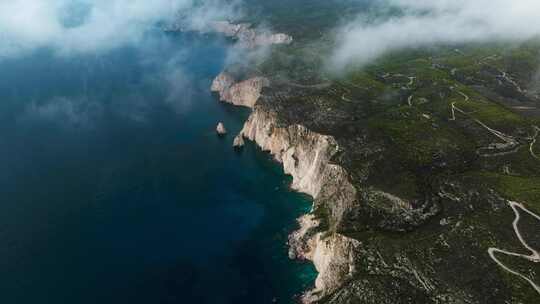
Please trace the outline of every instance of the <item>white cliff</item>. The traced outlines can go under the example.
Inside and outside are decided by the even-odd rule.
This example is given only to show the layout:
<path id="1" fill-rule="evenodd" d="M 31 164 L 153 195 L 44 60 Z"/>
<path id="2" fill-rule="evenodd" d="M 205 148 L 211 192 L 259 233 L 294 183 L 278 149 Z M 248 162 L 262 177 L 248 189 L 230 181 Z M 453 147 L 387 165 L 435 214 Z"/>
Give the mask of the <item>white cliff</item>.
<path id="1" fill-rule="evenodd" d="M 352 209 L 356 199 L 356 190 L 349 180 L 347 172 L 341 167 L 331 162 L 332 157 L 340 150 L 334 138 L 314 132 L 301 125 L 282 126 L 278 122 L 277 112 L 255 105 L 261 96 L 263 88 L 269 85 L 269 81 L 261 76 L 238 82 L 230 75 L 224 72 L 214 79 L 211 90 L 219 94 L 221 100 L 235 105 L 248 107 L 254 109 L 237 138 L 252 140 L 264 150 L 269 152 L 278 162 L 282 163 L 285 173 L 292 176 L 292 189 L 311 195 L 314 199 L 314 209 L 318 204 L 329 206 L 330 217 L 335 221 L 321 232 L 319 220 L 311 213 L 297 219 L 301 227 L 289 236 L 289 257 L 313 261 L 318 273 L 314 289 L 305 293 L 301 300 L 305 303 L 312 303 L 338 289 L 355 270 L 353 259 L 356 249 L 360 246 L 359 242 L 335 232 L 346 211 Z"/>
<path id="2" fill-rule="evenodd" d="M 252 25 L 248 23 L 232 23 L 228 21 L 216 21 L 196 23 L 187 22 L 181 18 L 173 23 L 163 27 L 163 31 L 174 32 L 194 31 L 204 33 L 216 33 L 221 34 L 236 41 L 237 45 L 241 47 L 250 49 L 260 47 L 282 44 L 289 44 L 293 42 L 293 38 L 287 34 L 281 33 L 275 33 L 265 30 L 252 28 Z"/>
<path id="3" fill-rule="evenodd" d="M 248 30 L 251 28 L 251 24 L 245 23 L 234 24 L 230 22 L 226 21 L 216 21 L 210 23 L 210 28 L 211 30 L 216 32 L 221 33 L 228 37 L 235 37 L 240 33 Z"/>
<path id="4" fill-rule="evenodd" d="M 214 80 L 211 86 L 211 91 L 214 92 L 218 92 L 220 96 L 225 96 L 226 92 L 236 81 L 231 75 L 225 72 L 221 72 Z"/>
<path id="5" fill-rule="evenodd" d="M 256 102 L 260 97 L 263 88 L 269 86 L 269 81 L 263 77 L 254 77 L 243 81 L 237 82 L 232 76 L 225 72 L 223 72 L 215 78 L 211 86 L 211 90 L 218 93 L 220 100 L 237 106 L 241 106 L 253 108 Z"/>
<path id="6" fill-rule="evenodd" d="M 286 127 L 279 127 L 276 114 L 256 107 L 241 131 L 242 135 L 255 142 L 264 150 L 272 154 L 276 160 L 282 163 L 285 172 L 293 177 L 292 187 L 296 190 L 311 195 L 315 200 L 315 205 L 319 201 L 331 200 L 332 207 L 330 211 L 333 219 L 339 219 L 334 225 L 339 225 L 339 220 L 344 212 L 355 200 L 356 191 L 350 182 L 344 169 L 331 163 L 331 158 L 338 150 L 338 145 L 332 137 L 315 133 L 300 125 L 293 125 Z M 302 299 L 304 303 L 312 303 L 340 287 L 346 277 L 354 274 L 353 254 L 361 243 L 334 232 L 332 228 L 328 231 L 319 231 L 318 227 L 320 223 L 312 213 L 299 218 L 300 229 L 292 233 L 289 238 L 289 254 L 290 258 L 306 259 L 313 262 L 319 274 L 316 280 L 314 289 L 306 293 Z"/>
<path id="7" fill-rule="evenodd" d="M 251 28 L 251 24 L 246 23 L 234 24 L 227 21 L 217 21 L 210 23 L 210 30 L 215 32 L 224 34 L 226 36 L 237 40 L 237 42 L 241 47 L 252 48 L 277 44 L 289 44 L 294 40 L 291 36 L 281 33 L 276 34 L 264 31 L 259 31 L 255 29 Z"/>

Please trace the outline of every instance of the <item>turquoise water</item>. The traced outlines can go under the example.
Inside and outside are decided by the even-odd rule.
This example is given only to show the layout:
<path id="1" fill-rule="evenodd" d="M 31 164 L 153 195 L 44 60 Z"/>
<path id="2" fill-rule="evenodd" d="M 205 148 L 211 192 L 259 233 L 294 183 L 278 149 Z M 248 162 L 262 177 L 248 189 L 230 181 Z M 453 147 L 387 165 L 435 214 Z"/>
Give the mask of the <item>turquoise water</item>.
<path id="1" fill-rule="evenodd" d="M 0 303 L 273 303 L 291 303 L 294 296 L 312 285 L 315 274 L 312 266 L 289 260 L 285 243 L 289 232 L 296 226 L 295 218 L 310 209 L 309 198 L 289 190 L 289 180 L 267 154 L 248 144 L 242 153 L 236 153 L 231 147 L 233 137 L 249 113 L 245 110 L 218 103 L 208 90 L 213 77 L 222 70 L 227 53 L 227 43 L 214 37 L 152 33 L 137 47 L 118 49 L 106 53 L 59 57 L 49 50 L 40 50 L 22 57 L 0 61 Z M 223 121 L 232 134 L 224 138 L 215 137 L 214 129 L 218 121 Z"/>

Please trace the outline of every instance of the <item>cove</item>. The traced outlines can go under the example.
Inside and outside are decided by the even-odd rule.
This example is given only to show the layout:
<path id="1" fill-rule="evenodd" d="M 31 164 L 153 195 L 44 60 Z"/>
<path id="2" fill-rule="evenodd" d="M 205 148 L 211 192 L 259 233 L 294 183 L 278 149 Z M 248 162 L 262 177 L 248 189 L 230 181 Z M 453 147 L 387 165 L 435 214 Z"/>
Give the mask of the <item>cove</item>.
<path id="1" fill-rule="evenodd" d="M 248 111 L 219 103 L 209 91 L 211 80 L 224 68 L 229 43 L 217 37 L 186 34 L 171 35 L 157 31 L 148 34 L 141 45 L 92 54 L 60 56 L 44 48 L 26 56 L 0 60 L 0 303 L 292 303 L 294 297 L 311 286 L 316 275 L 312 265 L 288 260 L 286 243 L 288 233 L 296 227 L 295 219 L 310 209 L 310 198 L 289 190 L 289 180 L 270 156 L 248 143 L 241 154 L 231 148 L 234 133 L 239 132 Z M 224 121 L 230 135 L 219 139 L 214 132 L 217 121 Z"/>

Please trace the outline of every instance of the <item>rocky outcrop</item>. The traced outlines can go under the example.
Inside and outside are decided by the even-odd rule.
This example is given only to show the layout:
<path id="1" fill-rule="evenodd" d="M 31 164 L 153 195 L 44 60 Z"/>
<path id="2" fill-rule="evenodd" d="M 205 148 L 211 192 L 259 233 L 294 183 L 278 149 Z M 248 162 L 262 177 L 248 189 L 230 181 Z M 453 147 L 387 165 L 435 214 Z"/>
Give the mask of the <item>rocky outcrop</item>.
<path id="1" fill-rule="evenodd" d="M 331 163 L 332 157 L 340 150 L 334 138 L 313 132 L 300 125 L 280 126 L 275 112 L 256 106 L 241 132 L 242 135 L 258 144 L 262 149 L 272 154 L 276 160 L 282 163 L 285 172 L 293 177 L 292 188 L 298 191 L 311 195 L 314 199 L 314 209 L 324 208 L 331 213 L 330 218 L 334 219 L 333 223 L 327 223 L 327 227 L 322 229 L 320 220 L 316 218 L 314 214 L 309 214 L 299 219 L 300 229 L 291 234 L 289 240 L 289 254 L 290 258 L 306 259 L 313 262 L 319 274 L 315 283 L 315 288 L 304 295 L 302 299 L 306 303 L 311 303 L 332 292 L 341 286 L 347 277 L 353 275 L 355 271 L 353 255 L 355 251 L 359 246 L 359 242 L 335 232 L 340 225 L 345 213 L 354 209 L 356 197 L 356 190 L 350 182 L 346 171 L 339 166 Z M 332 204 L 326 204 L 330 199 Z"/>
<path id="2" fill-rule="evenodd" d="M 211 87 L 211 91 L 214 92 L 218 92 L 220 96 L 220 100 L 222 100 L 226 97 L 228 96 L 228 90 L 236 81 L 231 75 L 225 72 L 221 72 L 213 81 Z"/>
<path id="3" fill-rule="evenodd" d="M 221 122 L 219 122 L 216 128 L 216 131 L 218 135 L 222 136 L 227 134 L 227 131 L 223 123 Z"/>
<path id="4" fill-rule="evenodd" d="M 225 72 L 223 72 L 215 78 L 211 86 L 211 90 L 218 93 L 220 100 L 237 106 L 241 106 L 253 108 L 260 96 L 263 88 L 269 86 L 269 80 L 263 77 L 254 77 L 238 82 L 229 74 Z"/>
<path id="5" fill-rule="evenodd" d="M 244 147 L 245 143 L 243 136 L 240 134 L 236 136 L 233 141 L 233 147 L 237 149 L 240 149 Z"/>
<path id="6" fill-rule="evenodd" d="M 217 21 L 210 24 L 210 29 L 215 32 L 221 33 L 228 37 L 235 39 L 241 47 L 252 48 L 277 44 L 288 44 L 294 40 L 291 36 L 281 33 L 276 34 L 264 31 L 259 31 L 250 27 L 252 26 L 247 23 L 234 24 L 227 21 Z"/>

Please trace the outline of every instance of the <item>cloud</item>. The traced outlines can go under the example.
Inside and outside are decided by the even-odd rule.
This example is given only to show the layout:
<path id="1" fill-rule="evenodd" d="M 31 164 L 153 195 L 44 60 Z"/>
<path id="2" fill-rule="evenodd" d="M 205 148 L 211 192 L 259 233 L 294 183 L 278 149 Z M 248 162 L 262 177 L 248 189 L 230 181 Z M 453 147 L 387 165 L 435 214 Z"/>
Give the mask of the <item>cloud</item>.
<path id="1" fill-rule="evenodd" d="M 185 67 L 186 61 L 190 59 L 185 49 L 184 51 L 180 52 L 165 62 L 156 78 L 158 82 L 162 83 L 166 89 L 166 95 L 164 101 L 169 106 L 178 114 L 182 114 L 187 112 L 200 94 L 200 92 L 204 92 L 204 88 L 199 87 L 199 83 L 196 78 L 187 71 Z"/>
<path id="2" fill-rule="evenodd" d="M 225 4 L 223 0 L 207 0 L 203 1 L 199 1 L 193 5 L 192 9 L 179 11 L 179 19 L 183 26 L 191 30 L 203 32 L 208 31 L 209 23 L 212 22 L 222 20 L 233 20 L 241 18 L 244 13 L 242 0 L 226 0 Z"/>
<path id="3" fill-rule="evenodd" d="M 338 44 L 333 54 L 329 65 L 336 69 L 342 69 L 349 64 L 364 65 L 390 51 L 412 47 L 420 47 L 438 44 L 498 41 L 518 42 L 540 36 L 540 1 L 536 0 L 386 0 L 383 5 L 394 9 L 400 13 L 382 20 L 370 21 L 361 17 L 347 24 L 338 31 Z"/>
<path id="4" fill-rule="evenodd" d="M 195 26 L 203 26 L 209 18 L 222 17 L 233 13 L 234 7 L 217 0 L 198 1 L 194 0 L 18 0 L 0 0 L 0 58 L 19 55 L 40 48 L 50 48 L 61 54 L 85 53 L 104 51 L 130 44 L 140 42 L 143 35 L 152 26 L 162 21 L 168 22 L 177 17 L 178 12 L 193 10 L 193 14 L 189 16 L 189 23 Z"/>
<path id="5" fill-rule="evenodd" d="M 24 122 L 43 121 L 50 121 L 61 124 L 80 127 L 92 127 L 93 121 L 102 114 L 103 109 L 99 103 L 90 101 L 84 98 L 55 97 L 43 103 L 32 102 L 26 107 L 25 112 L 21 118 Z"/>

